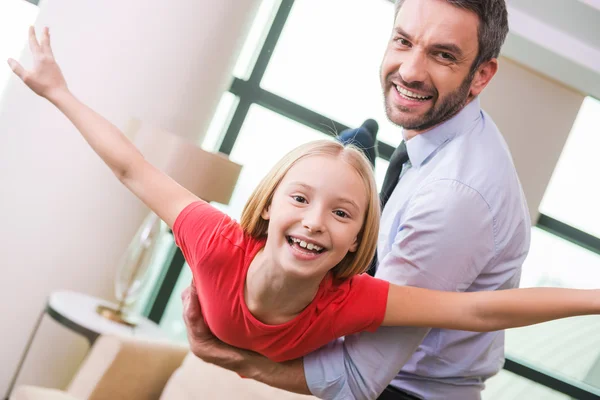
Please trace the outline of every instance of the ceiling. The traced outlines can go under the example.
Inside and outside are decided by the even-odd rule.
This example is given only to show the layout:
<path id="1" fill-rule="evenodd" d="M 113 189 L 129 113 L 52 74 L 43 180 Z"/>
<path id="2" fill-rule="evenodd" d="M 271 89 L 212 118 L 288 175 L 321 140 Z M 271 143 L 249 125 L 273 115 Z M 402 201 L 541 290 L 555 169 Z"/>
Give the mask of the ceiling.
<path id="1" fill-rule="evenodd" d="M 503 49 L 503 55 L 542 73 L 583 93 L 600 98 L 600 0 L 507 0 L 508 7 L 510 32 Z"/>

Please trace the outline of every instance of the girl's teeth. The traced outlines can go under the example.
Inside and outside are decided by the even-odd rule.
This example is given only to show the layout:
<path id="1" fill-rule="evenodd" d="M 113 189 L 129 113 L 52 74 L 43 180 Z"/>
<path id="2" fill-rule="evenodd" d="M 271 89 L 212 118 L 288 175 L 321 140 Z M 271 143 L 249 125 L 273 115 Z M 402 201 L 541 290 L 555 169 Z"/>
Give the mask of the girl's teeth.
<path id="1" fill-rule="evenodd" d="M 308 243 L 304 241 L 291 237 L 291 240 L 299 245 L 300 247 L 305 248 L 309 250 L 313 250 L 318 251 L 322 250 L 322 247 L 316 245 L 311 243 Z"/>

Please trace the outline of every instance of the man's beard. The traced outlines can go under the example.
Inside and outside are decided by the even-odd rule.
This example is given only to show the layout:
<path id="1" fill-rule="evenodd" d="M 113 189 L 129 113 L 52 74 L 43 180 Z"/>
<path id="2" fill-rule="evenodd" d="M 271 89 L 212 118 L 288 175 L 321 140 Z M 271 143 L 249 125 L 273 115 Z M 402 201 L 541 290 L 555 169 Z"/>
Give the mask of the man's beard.
<path id="1" fill-rule="evenodd" d="M 457 114 L 466 104 L 470 91 L 470 87 L 474 77 L 471 72 L 456 90 L 447 95 L 441 102 L 438 96 L 437 90 L 433 88 L 425 92 L 434 93 L 434 102 L 430 109 L 423 115 L 412 119 L 408 113 L 411 109 L 401 106 L 393 106 L 405 115 L 406 121 L 395 121 L 391 119 L 392 113 L 392 107 L 386 97 L 385 103 L 386 113 L 389 120 L 393 123 L 402 127 L 407 130 L 423 131 L 442 123 Z M 421 90 L 425 87 L 422 82 L 410 83 L 405 82 L 397 75 L 394 80 L 401 82 L 408 89 Z M 392 90 L 396 90 L 390 75 L 387 79 L 387 85 Z"/>

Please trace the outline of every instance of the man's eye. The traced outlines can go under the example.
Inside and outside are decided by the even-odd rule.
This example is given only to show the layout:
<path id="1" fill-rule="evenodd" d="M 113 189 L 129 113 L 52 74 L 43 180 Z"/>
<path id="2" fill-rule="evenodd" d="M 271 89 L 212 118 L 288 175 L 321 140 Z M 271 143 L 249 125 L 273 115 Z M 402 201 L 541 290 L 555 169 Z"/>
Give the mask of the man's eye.
<path id="1" fill-rule="evenodd" d="M 292 196 L 293 199 L 297 202 L 302 203 L 306 203 L 306 199 L 302 196 Z"/>
<path id="2" fill-rule="evenodd" d="M 403 38 L 399 38 L 395 41 L 398 41 L 396 42 L 403 46 L 408 46 L 406 47 L 410 46 L 410 42 L 407 40 Z"/>
<path id="3" fill-rule="evenodd" d="M 347 218 L 348 216 L 349 215 L 345 212 L 341 210 L 337 210 L 333 212 L 338 216 L 343 218 Z"/>
<path id="4" fill-rule="evenodd" d="M 439 52 L 439 57 L 446 61 L 454 61 L 456 60 L 454 56 L 450 54 L 445 52 L 441 52 L 440 54 Z"/>

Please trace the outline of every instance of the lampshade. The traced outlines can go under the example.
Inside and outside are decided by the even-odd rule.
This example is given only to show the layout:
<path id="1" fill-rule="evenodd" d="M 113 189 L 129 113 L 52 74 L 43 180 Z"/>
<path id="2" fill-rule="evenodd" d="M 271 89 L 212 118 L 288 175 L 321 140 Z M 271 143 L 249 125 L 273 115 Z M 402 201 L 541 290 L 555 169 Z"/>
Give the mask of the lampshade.
<path id="1" fill-rule="evenodd" d="M 232 162 L 224 154 L 205 151 L 200 147 L 176 134 L 168 132 L 150 124 L 135 119 L 131 120 L 126 133 L 147 160 L 153 165 L 166 173 L 181 185 L 202 199 L 209 202 L 213 201 L 224 204 L 228 204 L 242 168 L 239 164 Z"/>

